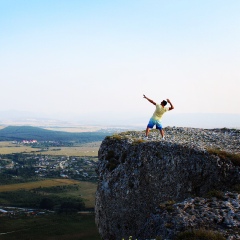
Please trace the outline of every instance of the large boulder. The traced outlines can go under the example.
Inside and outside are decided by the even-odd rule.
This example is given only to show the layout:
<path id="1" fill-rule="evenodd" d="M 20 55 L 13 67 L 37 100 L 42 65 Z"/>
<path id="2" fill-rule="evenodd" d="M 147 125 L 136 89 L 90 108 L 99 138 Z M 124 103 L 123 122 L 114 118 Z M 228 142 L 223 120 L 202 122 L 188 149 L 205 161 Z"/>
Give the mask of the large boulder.
<path id="1" fill-rule="evenodd" d="M 134 239 L 143 237 L 154 238 L 158 235 L 165 236 L 164 232 L 156 232 L 157 227 L 153 228 L 149 228 L 149 219 L 157 213 L 161 219 L 161 214 L 158 213 L 159 206 L 165 202 L 182 201 L 186 198 L 204 196 L 211 190 L 227 190 L 232 186 L 240 183 L 240 175 L 239 166 L 230 159 L 231 154 L 239 153 L 239 131 L 235 130 L 222 130 L 216 129 L 211 130 L 184 128 L 166 128 L 166 140 L 158 139 L 158 132 L 154 131 L 151 132 L 151 140 L 143 140 L 144 132 L 128 132 L 108 137 L 103 141 L 99 150 L 99 163 L 96 171 L 99 177 L 98 187 L 96 194 L 96 204 L 95 208 L 96 218 L 96 222 L 101 236 L 105 240 L 129 239 L 130 235 Z M 227 153 L 224 155 L 218 154 L 220 153 Z"/>

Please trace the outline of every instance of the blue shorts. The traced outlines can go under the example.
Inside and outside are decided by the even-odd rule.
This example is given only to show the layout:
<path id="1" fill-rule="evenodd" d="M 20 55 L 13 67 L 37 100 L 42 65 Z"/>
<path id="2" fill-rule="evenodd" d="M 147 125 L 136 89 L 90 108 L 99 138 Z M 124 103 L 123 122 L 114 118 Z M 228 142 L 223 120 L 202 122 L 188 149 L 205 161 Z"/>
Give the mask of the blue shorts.
<path id="1" fill-rule="evenodd" d="M 162 125 L 160 121 L 156 120 L 155 121 L 152 117 L 149 121 L 149 122 L 147 126 L 149 128 L 153 128 L 156 124 L 156 129 L 162 130 L 160 129 L 162 129 Z"/>

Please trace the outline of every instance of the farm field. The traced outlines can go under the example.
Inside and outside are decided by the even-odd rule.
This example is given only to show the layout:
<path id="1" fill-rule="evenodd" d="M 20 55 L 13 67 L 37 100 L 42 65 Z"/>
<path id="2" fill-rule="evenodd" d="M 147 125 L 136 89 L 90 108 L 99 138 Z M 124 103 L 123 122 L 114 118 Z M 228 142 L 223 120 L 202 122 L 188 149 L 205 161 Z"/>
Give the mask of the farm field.
<path id="1" fill-rule="evenodd" d="M 60 213 L 53 213 L 51 214 L 29 216 L 24 216 L 20 215 L 13 217 L 1 217 L 0 232 L 0 240 L 22 240 L 31 239 L 38 240 L 42 239 L 49 240 L 101 240 L 96 226 L 94 213 L 83 214 L 75 213 L 70 214 Z M 94 209 L 95 201 L 95 194 L 98 183 L 74 180 L 73 179 L 45 178 L 44 180 L 12 184 L 0 185 L 0 205 L 11 206 L 17 206 L 20 204 L 24 205 L 27 201 L 31 202 L 31 198 L 35 196 L 45 196 L 52 199 L 82 199 L 85 205 L 86 209 Z M 60 156 L 71 156 L 82 157 L 84 156 L 97 157 L 99 147 L 102 142 L 95 142 L 75 145 L 71 147 L 50 147 L 42 152 L 40 148 L 31 148 L 30 146 L 14 144 L 15 143 L 9 142 L 0 142 L 0 154 L 24 153 Z"/>
<path id="2" fill-rule="evenodd" d="M 101 240 L 96 226 L 94 213 L 76 213 L 68 214 L 50 213 L 50 214 L 27 216 L 20 215 L 12 217 L 1 217 L 0 234 L 0 240 L 24 240 L 28 239 L 43 240 L 41 239 L 50 240 Z M 43 181 L 24 183 L 26 184 L 12 184 L 0 186 L 0 192 L 9 191 L 14 191 L 20 196 L 19 187 L 28 191 L 32 189 L 37 189 L 48 197 L 49 192 L 45 189 L 51 189 L 50 191 L 59 197 L 72 198 L 81 197 L 85 204 L 86 208 L 94 208 L 95 200 L 95 193 L 97 185 L 96 183 L 86 182 L 82 182 L 66 179 L 48 179 Z M 55 192 L 52 187 L 56 187 L 57 186 L 75 186 L 71 188 L 66 187 L 66 191 Z M 1 203 L 1 196 L 0 201 Z"/>
<path id="3" fill-rule="evenodd" d="M 41 149 L 37 148 L 33 148 L 29 146 L 24 145 L 20 145 L 7 141 L 3 141 L 5 142 L 0 142 L 0 154 L 24 153 L 35 153 L 37 154 L 42 153 L 55 156 L 59 155 L 72 156 L 80 156 L 78 157 L 85 156 L 97 156 L 98 154 L 98 150 L 100 146 L 101 142 L 97 142 L 82 144 L 76 145 L 72 147 L 50 147 L 46 150 L 42 151 Z"/>
<path id="4" fill-rule="evenodd" d="M 22 190 L 31 190 L 31 189 L 51 187 L 69 185 L 77 185 L 79 186 L 79 190 L 68 192 L 66 196 L 71 197 L 76 197 L 80 195 L 83 199 L 87 208 L 94 208 L 95 200 L 95 194 L 97 186 L 97 184 L 96 183 L 80 181 L 69 179 L 47 179 L 41 181 L 22 183 L 16 184 L 0 185 L 0 192 L 6 192 Z"/>
<path id="5" fill-rule="evenodd" d="M 0 231 L 0 240 L 25 240 L 29 239 L 40 240 L 44 239 L 45 240 L 100 240 L 100 237 L 94 221 L 94 214 L 88 214 L 84 215 L 80 214 L 74 214 L 70 215 L 62 214 L 50 214 L 50 215 L 30 217 L 8 218 L 4 217 L 4 221 L 1 220 Z"/>
<path id="6" fill-rule="evenodd" d="M 69 179 L 47 179 L 45 180 L 33 182 L 22 183 L 14 184 L 0 185 L 0 192 L 13 191 L 17 190 L 22 189 L 28 190 L 40 187 L 46 187 L 59 186 L 75 184 L 79 183 L 80 182 L 75 180 Z"/>

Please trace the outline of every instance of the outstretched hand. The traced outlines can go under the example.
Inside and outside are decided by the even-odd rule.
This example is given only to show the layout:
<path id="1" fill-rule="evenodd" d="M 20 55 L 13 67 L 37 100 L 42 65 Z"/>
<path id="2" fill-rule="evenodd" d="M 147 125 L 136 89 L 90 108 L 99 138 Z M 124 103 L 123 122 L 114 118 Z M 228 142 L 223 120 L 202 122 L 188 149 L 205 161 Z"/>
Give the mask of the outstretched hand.
<path id="1" fill-rule="evenodd" d="M 143 93 L 143 98 L 147 98 L 146 97 Z"/>
<path id="2" fill-rule="evenodd" d="M 168 98 L 167 101 L 170 105 L 170 106 L 169 110 L 173 110 L 174 108 L 174 107 L 170 100 Z"/>

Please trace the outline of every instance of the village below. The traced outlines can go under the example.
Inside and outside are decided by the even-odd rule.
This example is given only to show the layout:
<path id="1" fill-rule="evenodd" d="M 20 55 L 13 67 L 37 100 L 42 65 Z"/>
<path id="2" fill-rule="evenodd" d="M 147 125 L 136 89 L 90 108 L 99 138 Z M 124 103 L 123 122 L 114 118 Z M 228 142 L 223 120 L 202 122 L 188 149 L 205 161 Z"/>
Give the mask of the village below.
<path id="1" fill-rule="evenodd" d="M 76 234 L 80 236 L 84 235 L 84 239 L 100 239 L 98 231 L 95 224 L 94 215 L 95 194 L 97 186 L 97 176 L 95 170 L 97 166 L 98 158 L 98 152 L 102 139 L 107 135 L 112 135 L 112 130 L 97 132 L 72 133 L 66 132 L 59 132 L 32 127 L 23 127 L 9 127 L 0 130 L 0 137 L 5 141 L 0 141 L 0 217 L 1 221 L 0 232 L 0 239 L 25 239 L 31 237 L 38 239 L 59 235 L 68 239 L 72 239 L 72 235 Z"/>
<path id="2" fill-rule="evenodd" d="M 44 151 L 48 151 L 48 147 L 58 147 L 51 150 L 56 152 L 62 149 L 60 148 L 66 146 L 72 146 L 71 142 L 67 142 L 63 143 L 50 141 L 41 142 L 37 142 L 37 140 L 28 141 L 24 140 L 21 142 L 12 142 L 12 144 L 20 147 L 25 146 L 29 146 L 33 148 L 40 148 L 41 150 L 36 153 L 22 153 L 0 154 L 0 172 L 5 178 L 10 179 L 17 179 L 18 182 L 25 177 L 32 177 L 39 178 L 54 177 L 69 178 L 86 181 L 96 181 L 97 177 L 95 171 L 97 160 L 97 151 L 92 150 L 86 151 L 86 155 L 90 154 L 94 156 L 63 156 L 44 154 Z"/>

